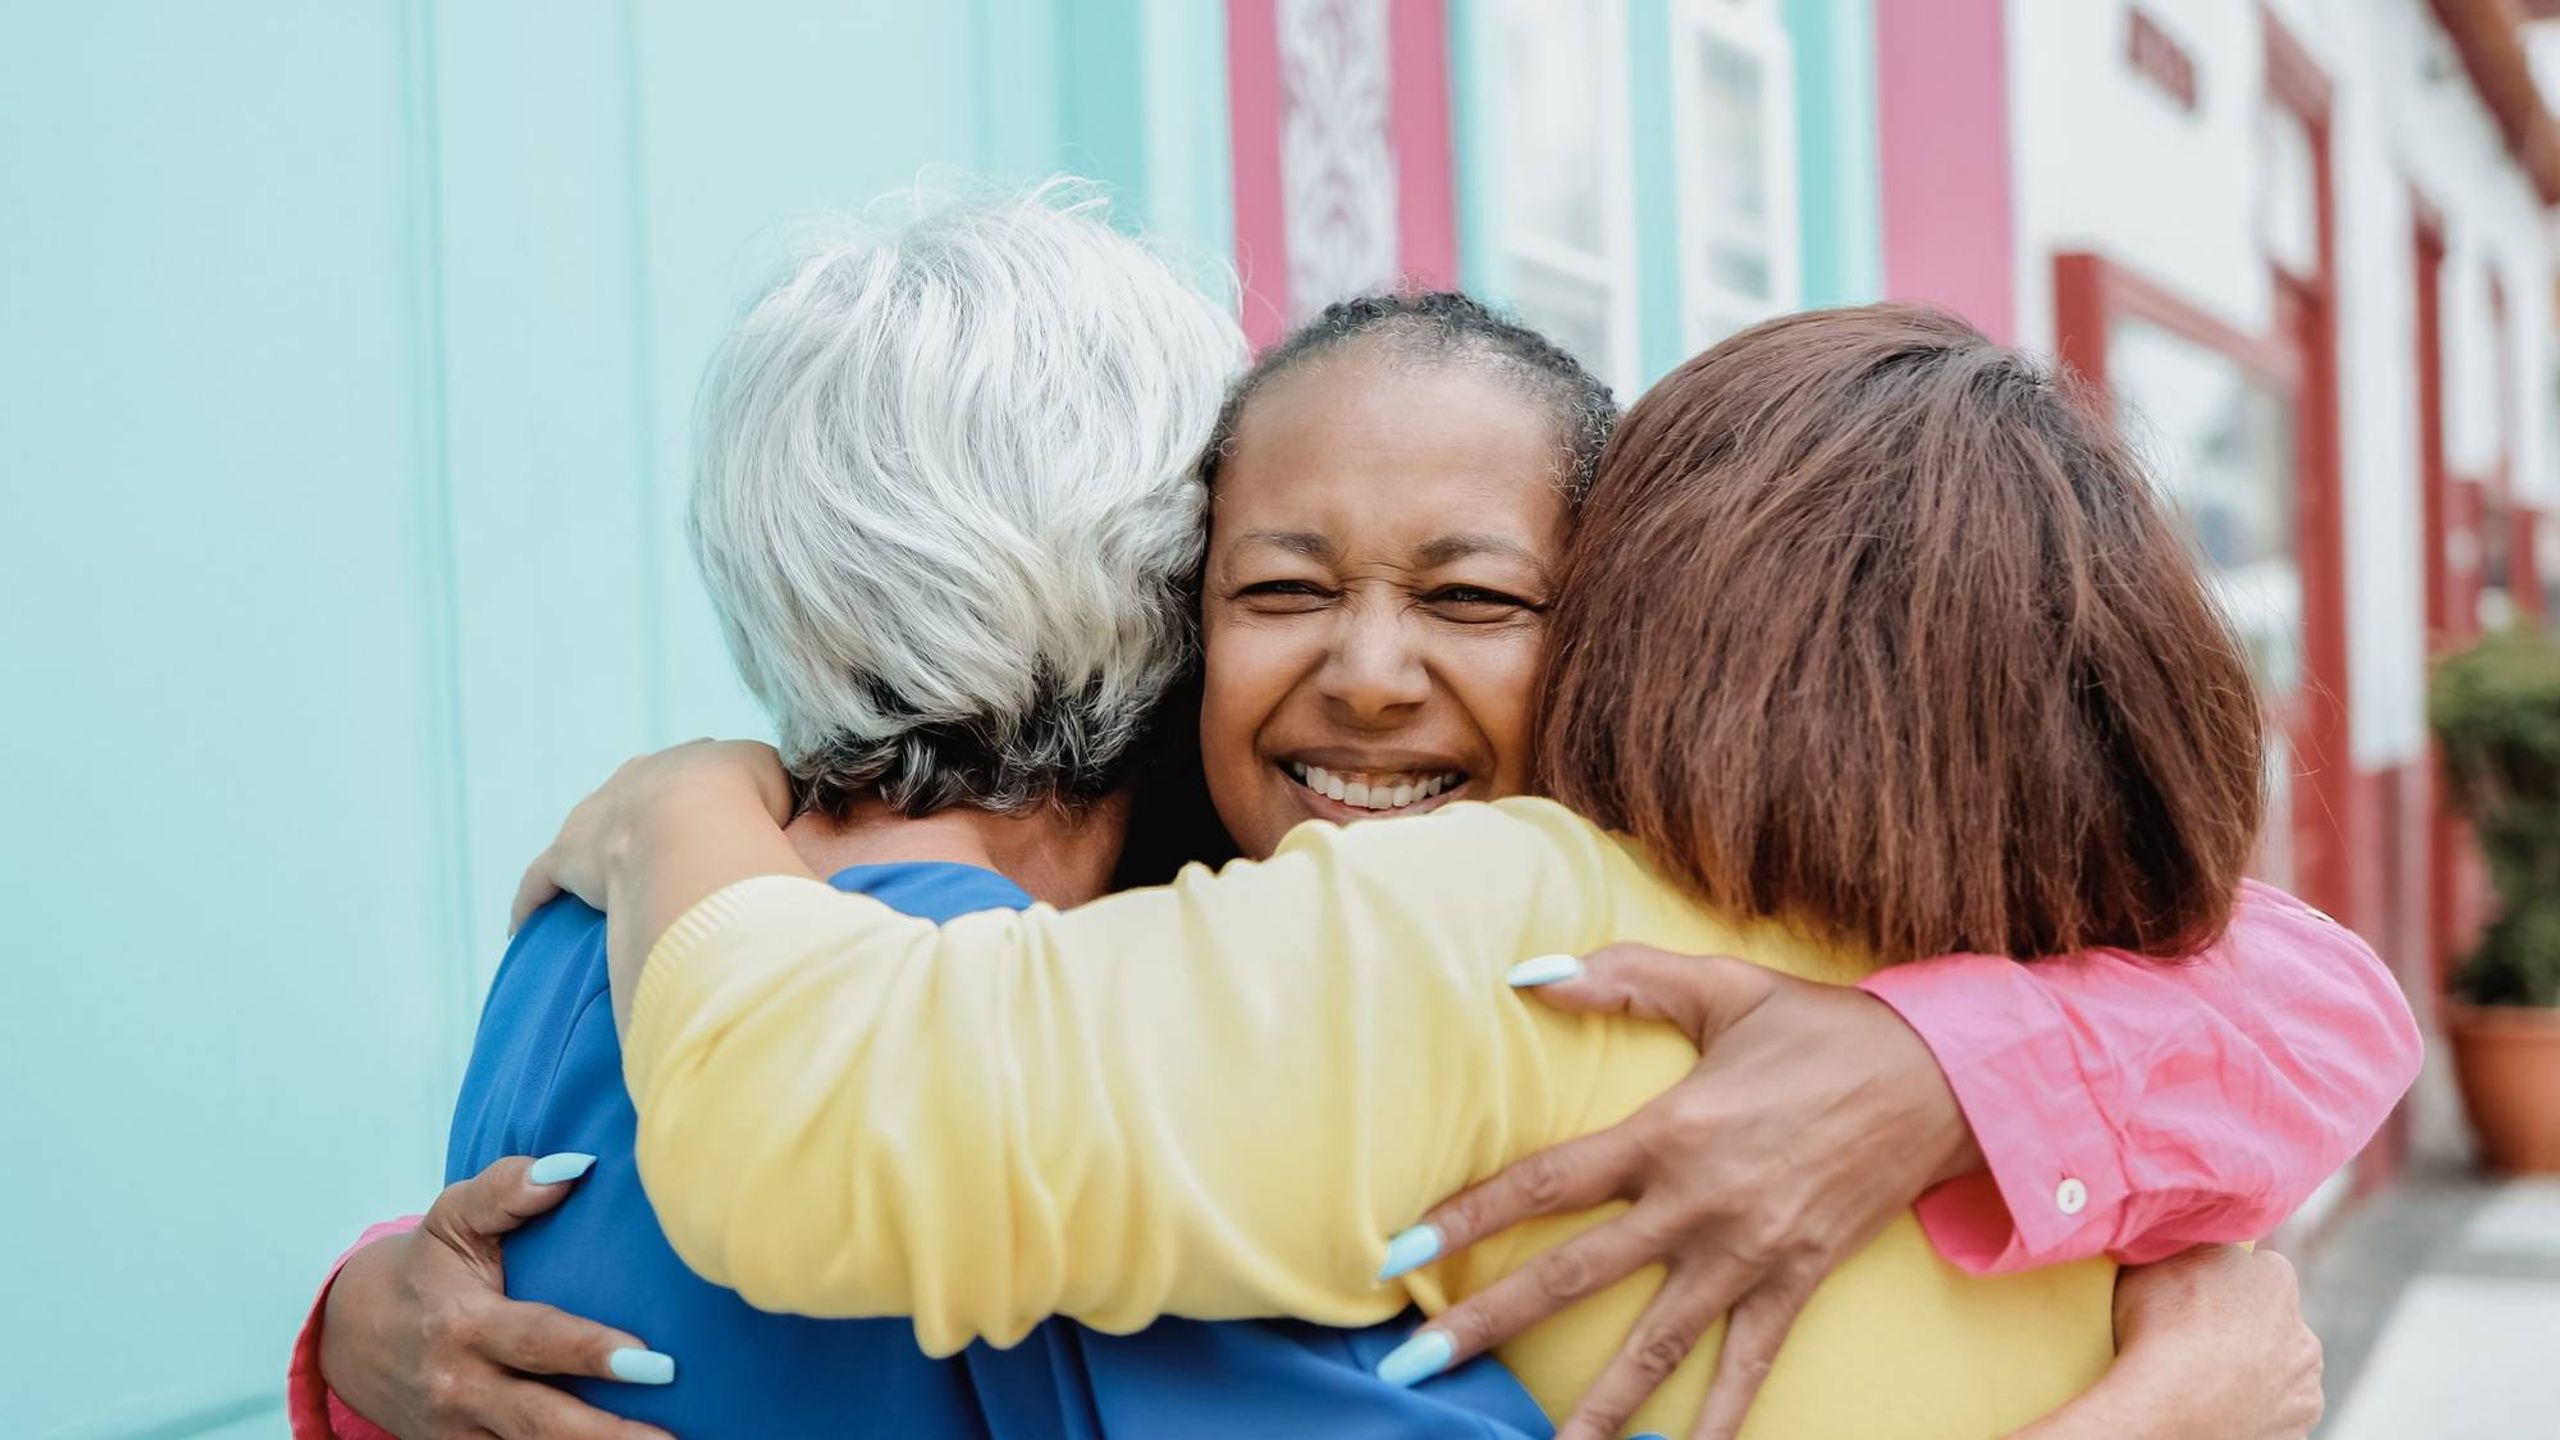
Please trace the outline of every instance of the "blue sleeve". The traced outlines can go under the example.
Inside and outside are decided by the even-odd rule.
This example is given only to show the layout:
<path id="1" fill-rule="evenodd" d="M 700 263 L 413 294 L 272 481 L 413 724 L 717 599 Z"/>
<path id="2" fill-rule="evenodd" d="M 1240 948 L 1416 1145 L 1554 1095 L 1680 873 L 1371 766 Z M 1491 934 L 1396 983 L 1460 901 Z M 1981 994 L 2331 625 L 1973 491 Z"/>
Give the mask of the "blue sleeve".
<path id="1" fill-rule="evenodd" d="M 500 1157 L 534 1152 L 539 1144 L 539 1120 L 548 1110 L 553 1083 L 572 1030 L 587 1007 L 606 992 L 603 914 L 565 895 L 534 913 L 511 941 L 486 998 L 453 1116 L 446 1165 L 446 1183 L 466 1178 Z"/>

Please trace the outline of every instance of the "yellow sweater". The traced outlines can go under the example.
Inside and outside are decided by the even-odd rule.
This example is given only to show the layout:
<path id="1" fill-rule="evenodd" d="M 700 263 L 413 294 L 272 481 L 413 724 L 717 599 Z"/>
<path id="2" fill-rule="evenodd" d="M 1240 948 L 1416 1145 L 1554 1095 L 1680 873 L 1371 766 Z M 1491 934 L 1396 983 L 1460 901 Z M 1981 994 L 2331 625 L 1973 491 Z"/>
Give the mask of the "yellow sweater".
<path id="1" fill-rule="evenodd" d="M 1630 845 L 1547 801 L 1517 800 L 1350 828 L 1301 826 L 1272 858 L 1075 908 L 981 913 L 937 927 L 804 878 L 751 879 L 708 898 L 661 938 L 644 971 L 625 1048 L 644 1180 L 666 1232 L 691 1267 L 763 1308 L 827 1316 L 911 1315 L 924 1348 L 945 1355 L 978 1337 L 1009 1345 L 1050 1314 L 1125 1333 L 1163 1315 L 1372 1324 L 1415 1302 L 1434 1314 L 1611 1212 L 1538 1220 L 1386 1287 L 1373 1282 L 1388 1237 L 1446 1195 L 1538 1149 L 1618 1121 L 1687 1073 L 1696 1052 L 1667 1025 L 1563 1014 L 1520 997 L 1502 979 L 1515 960 L 1623 940 L 1742 956 L 1798 976 L 1848 983 L 1870 967 L 1773 926 L 1724 922 L 1679 893 Z M 2021 1426 L 2087 1388 L 2110 1360 L 2113 1266 L 2097 1261 L 1995 1280 L 1967 1277 L 1937 1257 L 1906 1214 L 1820 1288 L 1767 1379 L 1747 1436 L 1990 1436 Z M 1661 1275 L 1651 1268 L 1504 1345 L 1498 1353 L 1551 1416 L 1566 1413 L 1630 1328 Z M 1703 1396 L 1719 1330 L 1638 1416 L 1644 1427 L 1685 1434 Z"/>

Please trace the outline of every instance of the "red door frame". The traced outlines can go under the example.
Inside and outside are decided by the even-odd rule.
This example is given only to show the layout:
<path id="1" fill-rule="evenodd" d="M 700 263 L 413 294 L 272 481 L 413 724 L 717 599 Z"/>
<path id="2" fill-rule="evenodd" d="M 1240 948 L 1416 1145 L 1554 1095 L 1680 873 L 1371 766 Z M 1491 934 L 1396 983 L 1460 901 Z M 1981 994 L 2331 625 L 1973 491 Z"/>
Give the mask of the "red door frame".
<path id="1" fill-rule="evenodd" d="M 2446 449 L 2441 281 L 2446 255 L 2444 224 L 2438 211 L 2420 195 L 2411 194 L 2416 387 L 2421 491 L 2423 616 L 2429 663 L 2462 641 L 2456 618 L 2476 613 L 2476 604 L 2457 608 L 2448 553 L 2455 500 Z M 2427 793 L 2424 827 L 2426 891 L 2425 981 L 2438 994 L 2450 978 L 2452 958 L 2458 946 L 2457 867 L 2463 844 L 2463 831 L 2441 800 L 2440 758 L 2430 738 L 2425 772 Z"/>
<path id="2" fill-rule="evenodd" d="M 2279 338 L 2298 353 L 2300 368 L 2298 446 L 2300 559 L 2303 590 L 2305 689 L 2310 702 L 2301 757 L 2310 767 L 2302 799 L 2315 807 L 2309 824 L 2296 827 L 2312 844 L 2302 852 L 2298 877 L 2306 898 L 2368 934 L 2389 917 L 2365 914 L 2351 847 L 2361 838 L 2350 726 L 2351 694 L 2337 348 L 2337 245 L 2331 136 L 2332 86 L 2315 60 L 2271 12 L 2261 8 L 2268 98 L 2298 118 L 2309 138 L 2314 169 L 2317 261 L 2312 275 L 2298 276 L 2273 265 Z"/>
<path id="3" fill-rule="evenodd" d="M 2487 278 L 2493 352 L 2492 373 L 2496 392 L 2494 409 L 2498 450 L 2494 473 L 2492 503 L 2497 507 L 2505 541 L 2506 587 L 2515 620 L 2544 620 L 2535 532 L 2536 509 L 2517 495 L 2515 465 L 2519 427 L 2516 411 L 2516 364 L 2509 308 L 2504 284 L 2494 269 Z"/>
<path id="4" fill-rule="evenodd" d="M 2430 657 L 2446 648 L 2452 610 L 2446 554 L 2449 488 L 2444 419 L 2441 277 L 2446 255 L 2443 223 L 2439 212 L 2421 196 L 2412 193 L 2413 291 L 2416 339 L 2415 354 L 2422 504 L 2424 619 Z"/>

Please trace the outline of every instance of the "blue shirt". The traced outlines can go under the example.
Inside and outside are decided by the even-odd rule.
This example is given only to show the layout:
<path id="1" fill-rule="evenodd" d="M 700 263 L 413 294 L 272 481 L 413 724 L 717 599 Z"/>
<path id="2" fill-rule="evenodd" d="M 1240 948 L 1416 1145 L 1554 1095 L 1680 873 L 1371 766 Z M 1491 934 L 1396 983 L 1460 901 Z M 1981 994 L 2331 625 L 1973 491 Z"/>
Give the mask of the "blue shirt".
<path id="1" fill-rule="evenodd" d="M 1356 1332 L 1288 1321 L 1211 1323 L 1165 1319 L 1137 1335 L 1115 1337 L 1053 1319 L 1009 1351 L 980 1344 L 944 1361 L 922 1354 L 907 1319 L 821 1321 L 759 1311 L 687 1270 L 659 1229 L 633 1166 L 636 1127 L 610 1007 L 603 915 L 566 898 L 535 914 L 512 943 L 488 997 L 451 1133 L 447 1176 L 459 1180 L 504 1155 L 580 1151 L 599 1157 L 568 1202 L 505 1241 L 508 1291 L 626 1330 L 676 1358 L 676 1383 L 657 1388 L 569 1378 L 558 1383 L 593 1405 L 698 1440 L 730 1436 L 996 1440 L 1193 1440 L 1197 1437 L 1466 1437 L 1470 1440 L 1528 1440 L 1553 1434 L 1541 1411 L 1505 1369 L 1485 1358 L 1410 1391 L 1378 1382 L 1371 1367 L 1412 1330 L 1414 1315 Z M 1031 898 L 1001 874 L 961 864 L 923 863 L 856 867 L 833 876 L 833 885 L 937 922 L 975 910 L 1028 907 Z"/>

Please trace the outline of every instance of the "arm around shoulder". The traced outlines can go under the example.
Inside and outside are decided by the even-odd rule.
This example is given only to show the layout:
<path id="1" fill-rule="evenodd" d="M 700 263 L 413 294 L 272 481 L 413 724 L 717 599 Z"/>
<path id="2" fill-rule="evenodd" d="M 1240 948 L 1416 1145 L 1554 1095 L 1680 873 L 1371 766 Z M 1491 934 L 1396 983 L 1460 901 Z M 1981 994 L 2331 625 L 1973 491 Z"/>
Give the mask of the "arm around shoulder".
<path id="1" fill-rule="evenodd" d="M 626 1049 L 644 1177 L 676 1249 L 700 1272 L 764 1306 L 825 1315 L 913 1314 L 925 1348 L 944 1354 L 980 1336 L 1006 1344 L 1052 1313 L 1125 1332 L 1167 1313 L 1212 1318 L 1286 1314 L 1338 1325 L 1377 1321 L 1404 1306 L 1405 1292 L 1374 1283 L 1384 1239 L 1444 1193 L 1566 1133 L 1607 1023 L 1525 1004 L 1501 978 L 1525 954 L 1587 949 L 1612 937 L 1612 868 L 1630 863 L 1609 837 L 1552 804 L 1509 801 L 1384 825 L 1301 828 L 1273 859 L 1061 911 L 985 912 L 936 927 L 806 880 L 764 877 L 721 890 L 670 927 L 642 974 Z"/>

